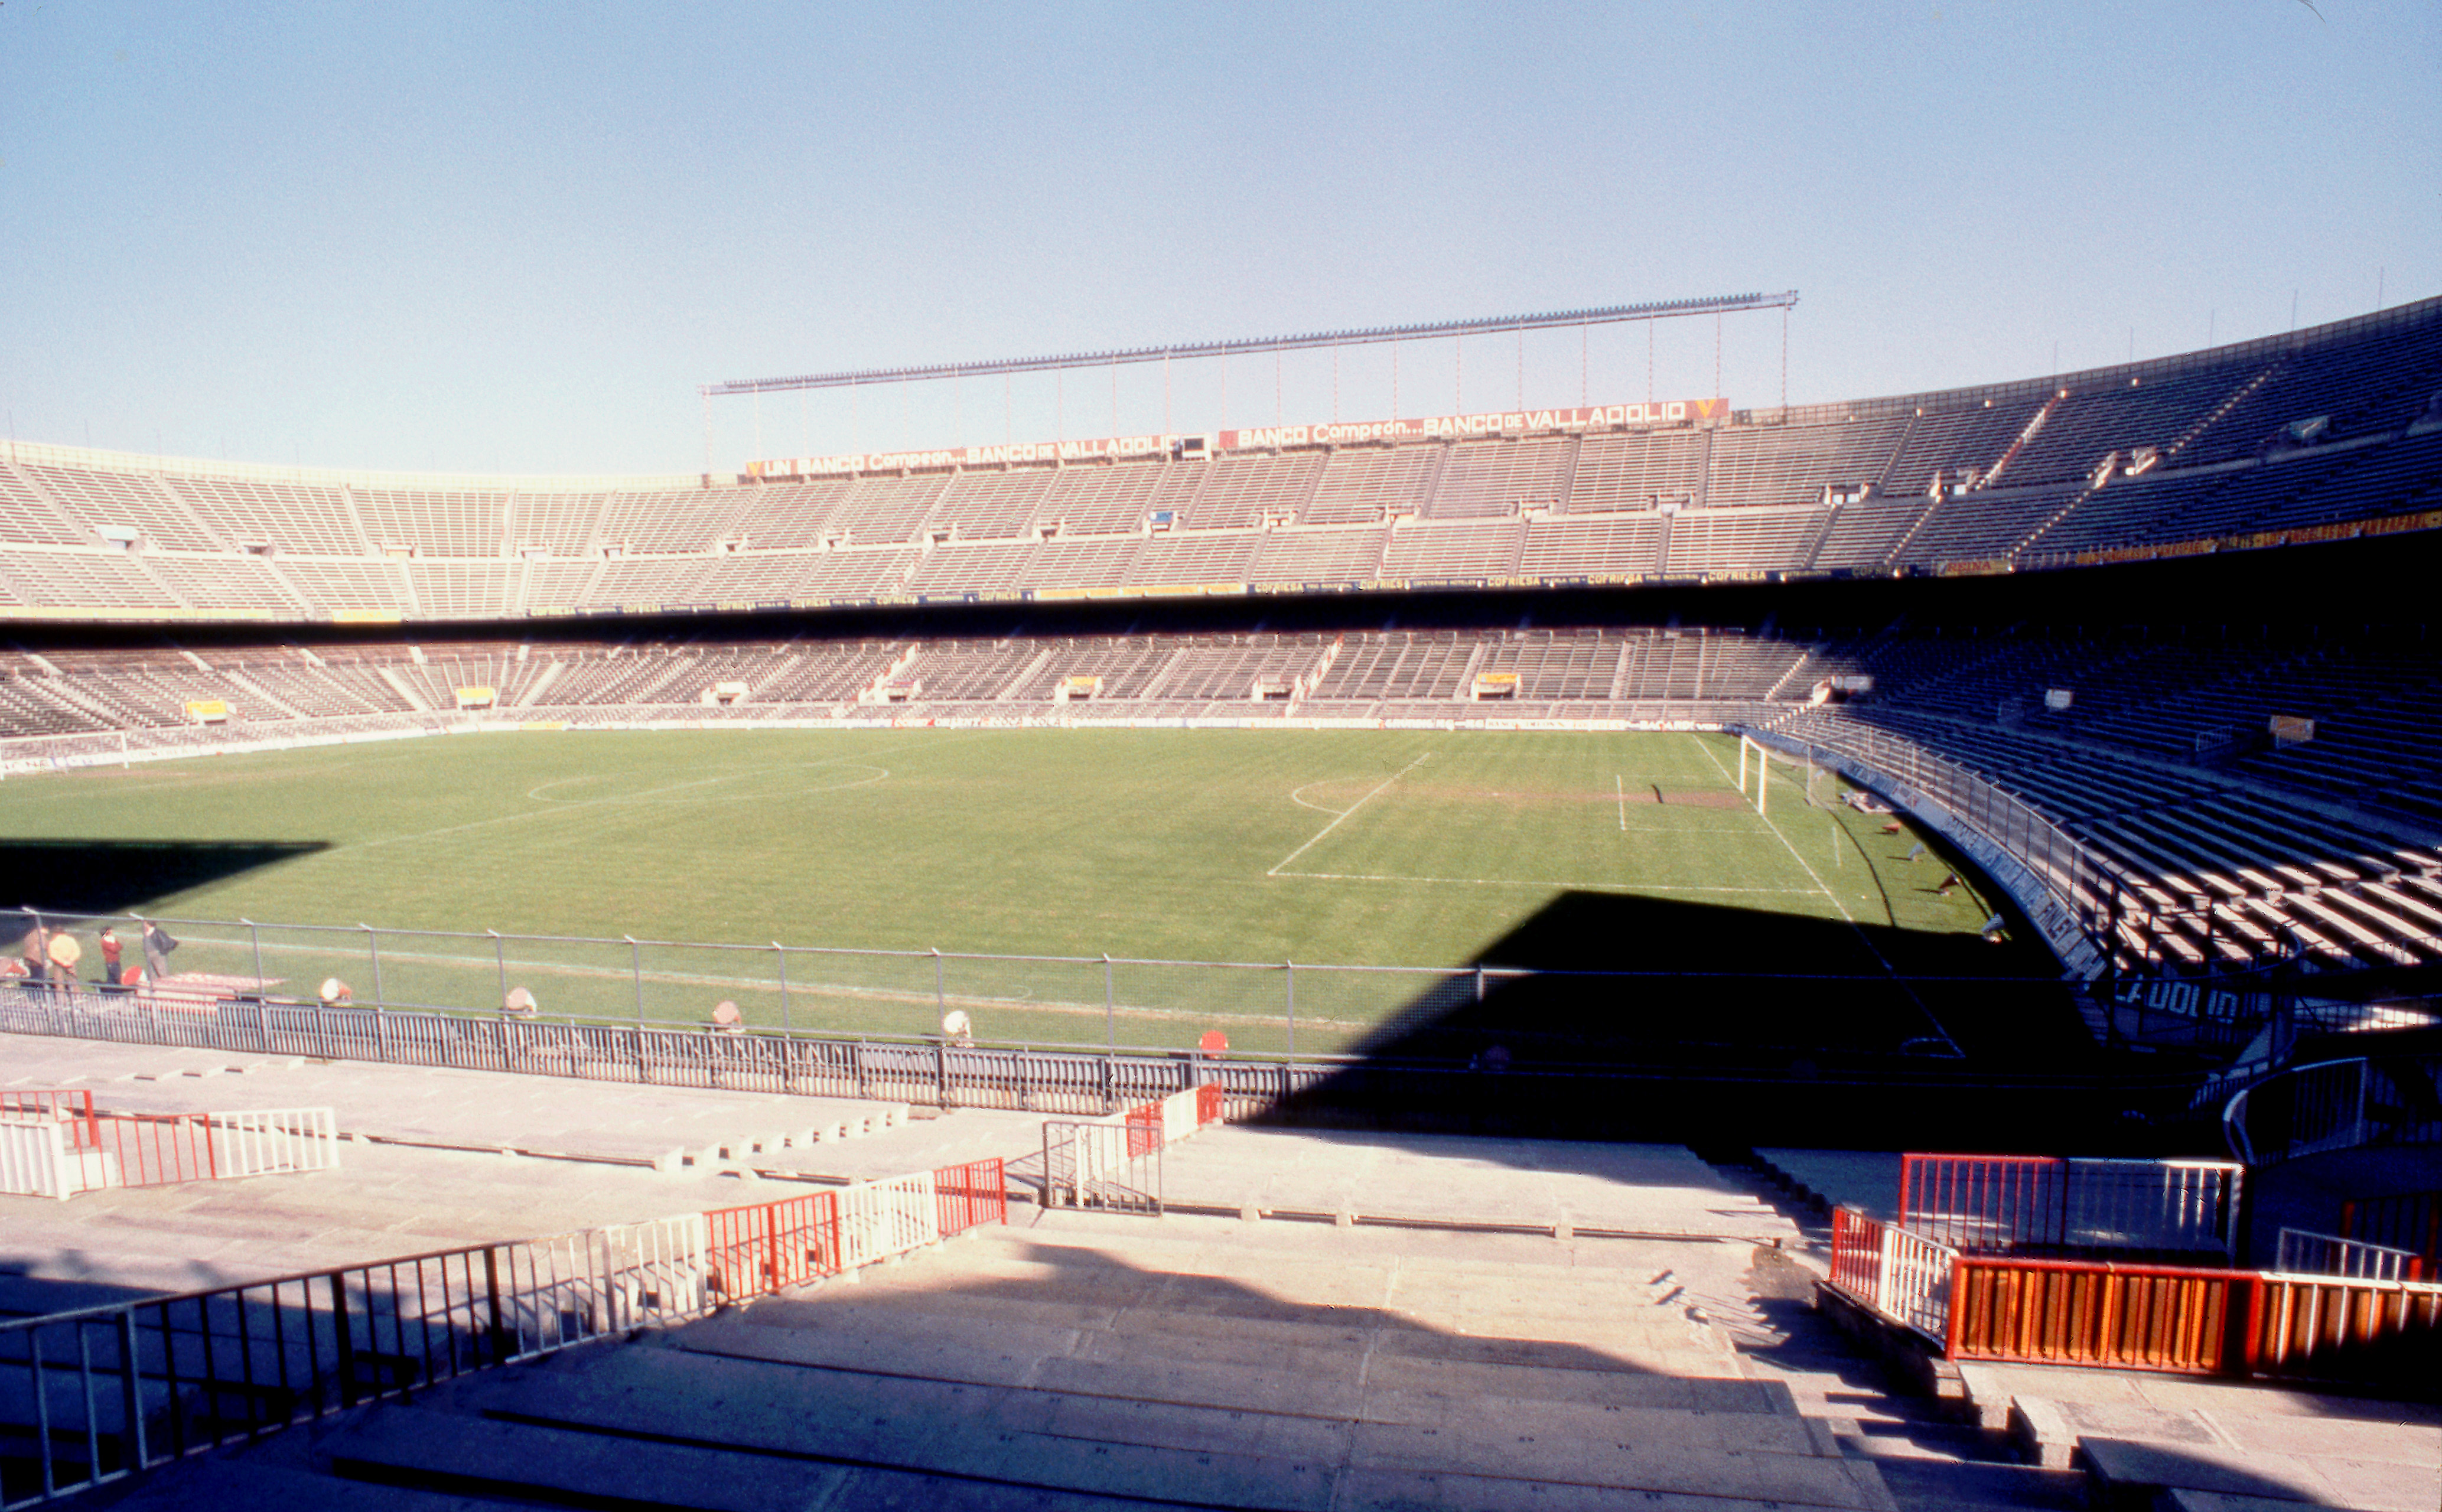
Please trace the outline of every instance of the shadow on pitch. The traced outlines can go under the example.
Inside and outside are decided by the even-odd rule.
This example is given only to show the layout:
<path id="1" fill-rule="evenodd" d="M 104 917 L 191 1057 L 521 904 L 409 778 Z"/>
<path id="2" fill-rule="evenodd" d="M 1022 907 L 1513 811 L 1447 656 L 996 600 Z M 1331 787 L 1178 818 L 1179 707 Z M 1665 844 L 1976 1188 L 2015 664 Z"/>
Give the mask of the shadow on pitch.
<path id="1" fill-rule="evenodd" d="M 0 839 L 0 873 L 13 880 L 19 896 L 4 901 L 7 908 L 29 907 L 62 915 L 106 915 L 143 911 L 156 901 L 325 850 L 328 842 L 230 841 L 222 842 L 75 839 L 36 840 Z"/>
<path id="2" fill-rule="evenodd" d="M 1959 1147 L 2118 1143 L 2128 1134 L 2120 1092 L 2101 1073 L 2097 1051 L 2055 963 L 2016 918 L 2002 942 L 1667 899 L 1576 892 L 1564 894 L 1481 952 L 1471 966 L 1526 968 L 1535 975 L 1510 979 L 1456 970 L 1393 1013 L 1354 1050 L 1361 1058 L 1276 1108 L 1267 1121 L 1310 1126 L 1385 1127 L 1473 1134 L 1658 1140 L 1728 1150 L 1778 1144 L 1852 1148 Z"/>

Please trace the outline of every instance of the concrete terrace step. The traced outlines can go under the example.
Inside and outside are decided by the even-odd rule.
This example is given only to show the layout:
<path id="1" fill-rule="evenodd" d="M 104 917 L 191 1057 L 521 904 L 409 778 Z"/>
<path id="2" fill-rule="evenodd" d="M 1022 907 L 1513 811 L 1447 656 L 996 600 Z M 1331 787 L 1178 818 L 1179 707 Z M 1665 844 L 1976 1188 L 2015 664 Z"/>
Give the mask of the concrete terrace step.
<path id="1" fill-rule="evenodd" d="M 1425 1504 L 1500 1504 L 1539 1496 L 1538 1505 L 1575 1504 L 1578 1494 L 1632 1492 L 1809 1506 L 1876 1508 L 1893 1505 L 1869 1466 L 1824 1455 L 1797 1423 L 1784 1453 L 1686 1437 L 1682 1414 L 1616 1415 L 1575 1432 L 1550 1421 L 1515 1420 L 1476 1401 L 1449 1403 L 1456 1415 L 1437 1425 L 1312 1419 L 920 1381 L 855 1378 L 763 1363 L 687 1357 L 669 1351 L 627 1350 L 596 1357 L 586 1369 L 500 1377 L 447 1394 L 459 1408 L 519 1420 L 806 1456 L 1119 1495 L 1181 1498 L 1198 1505 L 1256 1506 L 1414 1505 L 1422 1488 L 1457 1478 L 1473 1489 L 1465 1499 L 1433 1494 Z"/>
<path id="2" fill-rule="evenodd" d="M 1032 1328 L 1163 1340 L 1218 1339 L 1284 1347 L 1339 1348 L 1378 1335 L 1377 1349 L 1526 1364 L 1581 1362 L 1587 1348 L 1629 1347 L 1700 1348 L 1728 1357 L 1715 1331 L 1688 1320 L 1682 1308 L 1642 1301 L 1573 1320 L 1488 1308 L 1407 1310 L 1395 1306 L 1304 1305 L 1245 1292 L 1233 1283 L 1194 1284 L 1193 1280 L 1129 1303 L 1082 1302 L 1070 1295 L 1040 1299 L 1032 1291 L 977 1292 L 948 1286 L 926 1290 L 827 1285 L 811 1294 L 762 1301 L 747 1309 L 752 1321 L 770 1326 L 856 1327 L 950 1332 Z M 1443 1312 L 1474 1324 L 1461 1333 L 1418 1317 L 1423 1311 Z"/>
<path id="3" fill-rule="evenodd" d="M 1649 1367 L 1613 1361 L 1600 1369 L 1525 1368 L 1345 1351 L 1277 1351 L 1241 1362 L 1140 1350 L 1110 1358 L 1038 1347 L 1014 1347 L 1007 1337 L 986 1343 L 947 1335 L 925 1339 L 765 1326 L 722 1319 L 661 1335 L 664 1345 L 691 1353 L 988 1385 L 1022 1386 L 1240 1410 L 1357 1417 L 1368 1393 L 1388 1391 L 1448 1398 L 1484 1396 L 1596 1406 L 1705 1408 L 1720 1400 L 1760 1402 L 1768 1392 L 1764 1384 L 1728 1378 L 1712 1357 L 1655 1360 Z"/>
<path id="4" fill-rule="evenodd" d="M 801 1512 L 805 1507 L 868 1505 L 879 1500 L 860 1483 L 878 1471 L 901 1482 L 902 1505 L 937 1505 L 937 1483 L 960 1484 L 975 1505 L 1007 1506 L 1006 1493 L 1066 1493 L 1054 1505 L 1137 1506 L 1175 1500 L 1189 1487 L 1195 1505 L 1319 1512 L 1327 1505 L 1328 1482 L 1321 1470 L 1208 1453 L 1101 1447 L 1092 1454 L 1048 1436 L 918 1425 L 884 1430 L 866 1425 L 813 1438 L 825 1448 L 799 1448 L 809 1436 L 740 1412 L 717 1424 L 669 1414 L 666 1404 L 647 1402 L 637 1412 L 665 1420 L 649 1440 L 612 1429 L 489 1420 L 417 1408 L 382 1409 L 327 1442 L 331 1466 L 342 1478 L 465 1488 L 596 1505 L 700 1508 L 709 1512 Z M 699 1440 L 683 1430 L 691 1427 L 716 1428 L 718 1436 Z M 768 1426 L 783 1430 L 770 1438 L 757 1431 Z"/>
<path id="5" fill-rule="evenodd" d="M 1547 1312 L 1420 1305 L 1399 1308 L 1356 1303 L 1306 1303 L 1257 1295 L 1236 1295 L 1228 1287 L 1179 1288 L 1175 1295 L 1114 1303 L 1077 1289 L 1059 1288 L 1040 1303 L 1029 1296 L 990 1299 L 946 1293 L 867 1303 L 830 1300 L 859 1294 L 853 1285 L 825 1286 L 817 1298 L 795 1300 L 789 1306 L 757 1305 L 765 1322 L 795 1326 L 829 1310 L 850 1307 L 879 1326 L 948 1329 L 965 1325 L 1082 1328 L 1109 1333 L 1248 1337 L 1230 1324 L 1278 1324 L 1272 1334 L 1285 1340 L 1301 1330 L 1373 1329 L 1390 1323 L 1465 1337 L 1616 1347 L 1695 1349 L 1727 1358 L 1721 1339 L 1675 1306 L 1640 1305 L 1588 1315 L 1576 1328 Z M 1099 1311 L 1112 1315 L 1111 1325 L 1077 1321 Z"/>
<path id="6" fill-rule="evenodd" d="M 251 1456 L 234 1459 L 209 1457 L 173 1466 L 155 1473 L 135 1492 L 109 1504 L 132 1512 L 191 1512 L 199 1508 L 244 1508 L 247 1512 L 324 1512 L 342 1503 L 352 1512 L 494 1512 L 504 1503 L 492 1498 L 445 1491 L 366 1484 L 345 1485 L 324 1474 Z"/>

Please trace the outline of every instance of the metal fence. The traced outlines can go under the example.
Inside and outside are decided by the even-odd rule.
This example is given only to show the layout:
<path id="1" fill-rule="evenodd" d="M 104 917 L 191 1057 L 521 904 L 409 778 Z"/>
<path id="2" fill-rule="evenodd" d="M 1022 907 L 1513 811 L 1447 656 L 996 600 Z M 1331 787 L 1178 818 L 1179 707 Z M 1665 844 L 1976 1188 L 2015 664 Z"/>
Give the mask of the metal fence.
<path id="1" fill-rule="evenodd" d="M 0 1507 L 14 1509 L 67 1495 L 190 1453 L 244 1441 L 375 1399 L 399 1396 L 461 1375 L 702 1313 L 717 1303 L 761 1295 L 899 1255 L 984 1224 L 1007 1222 L 1003 1162 L 995 1158 L 825 1191 L 766 1204 L 439 1252 L 0 1324 L 0 1420 L 10 1442 L 0 1449 Z"/>
<path id="2" fill-rule="evenodd" d="M 2413 1251 L 2284 1226 L 2279 1233 L 2275 1268 L 2282 1273 L 2339 1276 L 2379 1281 L 2423 1280 L 2421 1257 Z"/>
<path id="3" fill-rule="evenodd" d="M 157 1186 L 325 1169 L 338 1164 L 335 1113 L 329 1107 L 173 1114 L 98 1113 L 89 1089 L 21 1089 L 0 1095 L 0 1192 L 66 1198 L 80 1192 Z"/>
<path id="4" fill-rule="evenodd" d="M 149 1466 L 493 1366 L 702 1310 L 702 1219 L 694 1215 L 530 1241 L 455 1249 L 0 1324 L 0 1409 L 16 1440 L 0 1459 L 0 1505 L 14 1509 L 123 1477 Z"/>
<path id="5" fill-rule="evenodd" d="M 1740 729 L 1759 743 L 1839 772 L 1907 808 L 1967 853 L 2013 899 L 2069 969 L 2090 979 L 2110 968 L 2103 942 L 2112 938 L 2116 920 L 2130 912 L 2115 876 L 2086 846 L 2020 796 L 1978 772 L 1895 734 L 1860 722 L 1814 714 L 1777 730 Z"/>
<path id="6" fill-rule="evenodd" d="M 2231 1162 L 1908 1154 L 1903 1157 L 1898 1212 L 1901 1226 L 1959 1250 L 1982 1253 L 2043 1249 L 2145 1252 L 2160 1255 L 2212 1252 L 2227 1260 L 2234 1254 L 2243 1168 Z"/>
<path id="7" fill-rule="evenodd" d="M 2084 1261 L 2047 1261 L 1997 1255 L 1960 1255 L 1956 1265 L 1944 1349 L 1951 1358 L 2019 1361 L 2196 1374 L 2223 1374 L 2238 1364 L 2230 1352 L 2232 1321 L 2246 1315 L 2255 1277 L 2228 1270 Z"/>
<path id="8" fill-rule="evenodd" d="M 2442 1142 L 2442 1053 L 2321 1062 L 2277 1072 L 2233 1095 L 2224 1108 L 2222 1132 L 2234 1156 L 2250 1165 L 2269 1164 L 2324 1152 L 2382 1144 L 2428 1144 Z"/>
<path id="9" fill-rule="evenodd" d="M 1849 1208 L 1834 1211 L 1830 1285 L 1857 1304 L 1932 1341 L 1950 1358 L 2046 1363 L 2141 1371 L 2358 1381 L 2417 1389 L 2442 1373 L 2442 1284 L 2378 1276 L 2259 1272 L 2087 1258 L 2057 1259 L 1957 1251 Z"/>
<path id="10" fill-rule="evenodd" d="M 231 1000 L 207 1012 L 163 1009 L 137 994 L 0 988 L 0 1031 L 271 1054 L 514 1072 L 592 1080 L 1098 1116 L 1198 1085 L 1217 1086 L 1230 1117 L 1240 1118 L 1318 1085 L 1350 1062 L 1341 1057 L 1223 1058 L 1194 1051 L 1142 1051 L 955 1045 L 939 1037 L 832 1039 L 811 1034 L 532 1021 L 372 1007 Z"/>
<path id="11" fill-rule="evenodd" d="M 641 1027 L 709 1025 L 719 1003 L 733 1004 L 745 1027 L 904 1038 L 935 1033 L 953 1010 L 994 1041 L 1051 1045 L 1188 1048 L 1216 1028 L 1240 1050 L 1268 1054 L 1336 1053 L 1485 997 L 1507 982 L 1548 974 L 1504 967 L 1430 968 L 906 951 L 385 928 L 148 916 L 177 941 L 162 967 L 171 975 L 128 995 L 162 1012 L 202 1012 L 233 996 L 307 1003 L 324 999 L 326 983 L 352 1004 L 442 1012 L 500 1014 L 520 992 L 520 1011 L 541 1021 Z M 138 918 L 20 908 L 22 927 L 89 935 L 116 924 L 128 966 L 145 965 Z M 98 978 L 101 953 L 88 941 L 83 956 Z M 100 980 L 56 985 L 102 988 Z"/>
<path id="12" fill-rule="evenodd" d="M 1877 1313 L 1938 1343 L 1943 1339 L 1950 1308 L 1953 1266 L 1957 1251 L 1895 1225 L 1886 1224 L 1853 1209 L 1840 1208 L 1833 1212 L 1831 1278 L 1833 1284 Z"/>
<path id="13" fill-rule="evenodd" d="M 1062 1206 L 1159 1214 L 1163 1210 L 1162 1159 L 1164 1144 L 1157 1120 L 1131 1119 L 1121 1122 L 1047 1120 L 1042 1127 L 1043 1203 L 1047 1207 Z"/>

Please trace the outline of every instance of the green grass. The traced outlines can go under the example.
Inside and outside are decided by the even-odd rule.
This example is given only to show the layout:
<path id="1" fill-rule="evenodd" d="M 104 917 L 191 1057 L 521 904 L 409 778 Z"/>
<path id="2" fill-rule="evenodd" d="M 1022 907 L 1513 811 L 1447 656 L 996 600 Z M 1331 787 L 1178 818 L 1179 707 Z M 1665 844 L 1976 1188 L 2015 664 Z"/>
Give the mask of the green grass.
<path id="1" fill-rule="evenodd" d="M 964 953 L 1447 967 L 1477 958 L 1571 893 L 1669 902 L 1930 937 L 1970 934 L 1991 910 L 1972 890 L 1933 894 L 1945 864 L 1832 799 L 1828 775 L 1813 810 L 1795 773 L 1777 773 L 1769 823 L 1735 798 L 1736 740 L 1690 735 L 1393 731 L 937 731 L 525 733 L 454 737 L 56 774 L 0 785 L 0 829 L 20 841 L 93 840 L 299 846 L 296 853 L 213 878 L 123 884 L 118 905 L 197 918 L 474 933 L 478 938 L 383 937 L 382 991 L 388 999 L 489 1006 L 501 975 L 483 932 Z M 1214 1021 L 1249 1049 L 1280 1042 L 1283 972 L 1194 973 L 1123 965 L 1113 972 L 1122 1042 L 1185 1044 Z M 944 994 L 969 999 L 986 1035 L 1076 1042 L 1103 1037 L 1102 966 L 949 962 L 939 968 Z M 913 1033 L 935 1023 L 935 964 L 791 953 L 793 1023 Z M 713 998 L 734 996 L 758 1021 L 781 1015 L 775 953 L 645 951 L 647 1013 L 700 1022 Z M 551 1012 L 629 1014 L 636 1010 L 629 947 L 515 943 L 498 949 Z M 1419 990 L 1424 978 L 1298 973 L 1301 1048 L 1331 1048 Z M 264 934 L 266 971 L 301 993 L 334 972 L 369 993 L 374 961 L 362 937 L 275 931 Z M 252 945 L 242 931 L 191 929 L 179 968 L 251 972 Z M 20 866 L 23 902 L 64 902 Z M 1646 952 L 1623 939 L 1614 964 L 1636 967 Z"/>

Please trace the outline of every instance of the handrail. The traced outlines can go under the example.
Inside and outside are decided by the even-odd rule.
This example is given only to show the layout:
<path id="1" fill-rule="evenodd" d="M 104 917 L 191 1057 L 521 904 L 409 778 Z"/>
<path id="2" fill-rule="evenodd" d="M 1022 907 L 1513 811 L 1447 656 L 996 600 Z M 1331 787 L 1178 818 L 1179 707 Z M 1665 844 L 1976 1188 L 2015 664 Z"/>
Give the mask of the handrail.
<path id="1" fill-rule="evenodd" d="M 506 1242 L 445 1249 L 0 1322 L 0 1398 L 20 1424 L 36 1426 L 31 1449 L 11 1452 L 40 1471 L 34 1494 L 4 1501 L 9 1512 L 110 1483 L 185 1455 L 240 1442 L 377 1399 L 394 1399 L 471 1372 L 538 1357 L 578 1343 L 697 1316 L 717 1305 L 873 1264 L 985 1224 L 1007 1223 L 1007 1189 L 1002 1160 L 991 1158 L 752 1206 Z"/>
<path id="2" fill-rule="evenodd" d="M 2442 1053 L 2419 1055 L 2364 1056 L 2316 1062 L 2273 1072 L 2234 1093 L 2224 1106 L 2221 1122 L 2225 1141 L 2237 1158 L 2253 1167 L 2327 1152 L 2366 1146 L 2442 1143 Z"/>

